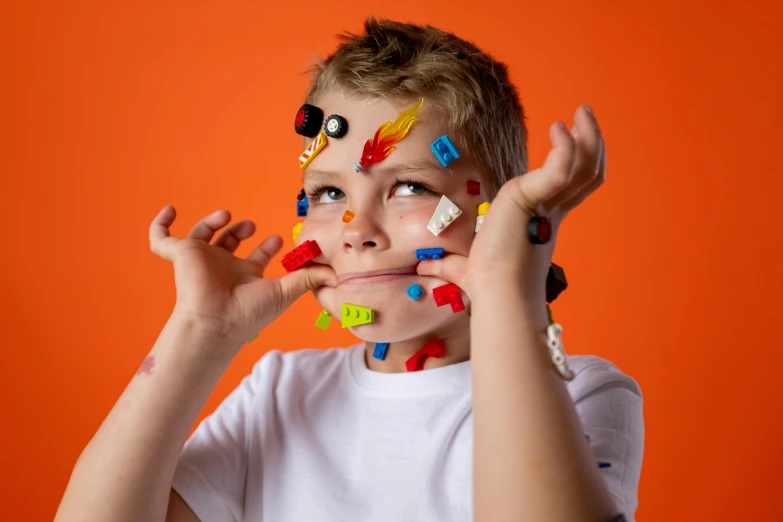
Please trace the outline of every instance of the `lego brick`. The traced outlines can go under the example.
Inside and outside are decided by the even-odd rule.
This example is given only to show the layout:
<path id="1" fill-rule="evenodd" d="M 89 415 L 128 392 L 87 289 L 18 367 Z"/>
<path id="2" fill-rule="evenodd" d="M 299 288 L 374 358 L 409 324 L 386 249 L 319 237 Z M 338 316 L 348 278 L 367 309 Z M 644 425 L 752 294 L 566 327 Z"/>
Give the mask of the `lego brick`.
<path id="1" fill-rule="evenodd" d="M 460 157 L 456 149 L 446 134 L 436 139 L 430 146 L 431 150 L 435 155 L 442 167 L 446 167 L 456 159 Z"/>
<path id="2" fill-rule="evenodd" d="M 299 165 L 303 170 L 315 157 L 328 143 L 328 139 L 325 133 L 322 130 L 315 138 L 305 150 L 299 158 Z M 319 126 L 320 128 L 320 121 Z"/>
<path id="3" fill-rule="evenodd" d="M 551 239 L 552 231 L 551 222 L 545 216 L 536 216 L 529 219 L 527 229 L 528 237 L 532 244 L 546 244 Z"/>
<path id="4" fill-rule="evenodd" d="M 416 283 L 414 283 L 405 291 L 413 300 L 417 300 L 425 293 L 422 287 Z"/>
<path id="5" fill-rule="evenodd" d="M 345 223 L 349 223 L 353 218 L 355 216 L 354 212 L 350 211 L 351 210 L 346 210 L 343 215 L 341 220 Z"/>
<path id="6" fill-rule="evenodd" d="M 315 326 L 323 330 L 327 330 L 332 318 L 332 316 L 327 310 L 323 310 L 319 315 L 316 321 Z"/>
<path id="7" fill-rule="evenodd" d="M 302 227 L 302 223 L 297 223 L 293 228 L 292 230 L 292 234 L 294 243 L 296 243 L 297 239 Z"/>
<path id="8" fill-rule="evenodd" d="M 461 296 L 460 288 L 452 282 L 444 285 L 437 287 L 432 290 L 432 294 L 436 304 L 439 307 L 450 303 L 453 313 L 456 313 L 464 310 L 465 306 Z"/>
<path id="9" fill-rule="evenodd" d="M 380 360 L 385 360 L 389 347 L 389 343 L 376 343 L 374 348 L 373 357 Z"/>
<path id="10" fill-rule="evenodd" d="M 559 266 L 554 263 L 551 263 L 549 269 L 546 282 L 546 302 L 551 303 L 567 288 L 568 284 L 564 270 Z"/>
<path id="11" fill-rule="evenodd" d="M 345 118 L 337 114 L 333 114 L 326 118 L 324 125 L 324 131 L 329 137 L 337 139 L 342 137 L 348 132 L 348 124 Z"/>
<path id="12" fill-rule="evenodd" d="M 406 361 L 406 368 L 409 372 L 422 370 L 425 362 L 428 357 L 442 358 L 446 354 L 445 345 L 442 340 L 437 339 L 433 339 L 407 360 Z"/>
<path id="13" fill-rule="evenodd" d="M 472 180 L 468 180 L 467 183 L 467 193 L 470 195 L 479 195 L 480 193 L 480 182 L 479 182 Z"/>
<path id="14" fill-rule="evenodd" d="M 482 225 L 485 218 L 485 215 L 478 215 L 476 221 L 476 225 L 475 230 L 476 234 L 480 229 Z"/>
<path id="15" fill-rule="evenodd" d="M 490 207 L 490 203 L 488 202 L 483 202 L 485 203 L 481 203 L 478 207 L 478 214 L 479 216 L 486 215 Z"/>
<path id="16" fill-rule="evenodd" d="M 444 256 L 444 252 L 443 248 L 426 248 L 422 249 L 416 249 L 416 256 L 418 260 L 433 259 L 437 260 L 442 258 Z"/>
<path id="17" fill-rule="evenodd" d="M 297 201 L 297 217 L 306 217 L 308 213 L 309 203 L 310 202 L 306 199 L 301 201 Z"/>
<path id="18" fill-rule="evenodd" d="M 284 267 L 287 272 L 292 272 L 321 254 L 321 249 L 314 240 L 308 240 L 295 248 L 284 256 L 281 261 Z"/>
<path id="19" fill-rule="evenodd" d="M 374 311 L 370 308 L 345 303 L 341 305 L 342 313 L 342 326 L 343 328 L 371 323 L 374 321 Z"/>
<path id="20" fill-rule="evenodd" d="M 324 117 L 324 113 L 319 107 L 308 104 L 304 104 L 300 108 L 297 113 L 295 120 L 295 131 L 300 135 L 311 138 L 316 136 L 319 132 Z"/>
<path id="21" fill-rule="evenodd" d="M 462 214 L 462 210 L 452 203 L 446 196 L 442 196 L 427 227 L 436 237 L 442 232 Z"/>

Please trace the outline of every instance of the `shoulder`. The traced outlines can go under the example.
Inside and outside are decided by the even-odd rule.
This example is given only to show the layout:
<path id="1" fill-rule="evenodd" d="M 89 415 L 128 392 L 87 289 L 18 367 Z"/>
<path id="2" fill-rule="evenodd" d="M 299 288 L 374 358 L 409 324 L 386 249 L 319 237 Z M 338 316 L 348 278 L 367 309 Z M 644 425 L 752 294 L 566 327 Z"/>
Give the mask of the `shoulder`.
<path id="1" fill-rule="evenodd" d="M 609 360 L 593 355 L 568 356 L 569 367 L 576 373 L 574 379 L 567 384 L 568 389 L 574 400 L 577 401 L 589 395 L 602 391 L 616 390 L 621 389 L 636 397 L 641 401 L 642 397 L 641 389 L 637 381 L 631 376 L 625 373 Z"/>

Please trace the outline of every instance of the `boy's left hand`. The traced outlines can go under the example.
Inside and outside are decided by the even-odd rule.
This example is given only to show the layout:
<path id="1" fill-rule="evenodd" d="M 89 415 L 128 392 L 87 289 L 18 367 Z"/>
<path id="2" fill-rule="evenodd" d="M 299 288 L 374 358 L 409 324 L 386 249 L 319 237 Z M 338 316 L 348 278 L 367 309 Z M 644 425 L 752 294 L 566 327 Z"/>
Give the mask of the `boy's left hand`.
<path id="1" fill-rule="evenodd" d="M 419 275 L 433 276 L 458 285 L 472 300 L 484 290 L 505 290 L 518 287 L 527 302 L 545 303 L 545 284 L 560 224 L 568 213 L 602 185 L 605 179 L 605 146 L 597 120 L 586 106 L 580 106 L 575 113 L 574 125 L 569 132 L 561 122 L 554 123 L 550 128 L 551 149 L 542 167 L 511 179 L 503 185 L 492 203 L 479 232 L 474 239 L 468 257 L 454 254 L 448 255 L 441 260 L 422 261 L 418 266 Z M 528 220 L 534 216 L 545 216 L 551 221 L 552 235 L 548 243 L 541 245 L 531 244 L 527 232 Z"/>

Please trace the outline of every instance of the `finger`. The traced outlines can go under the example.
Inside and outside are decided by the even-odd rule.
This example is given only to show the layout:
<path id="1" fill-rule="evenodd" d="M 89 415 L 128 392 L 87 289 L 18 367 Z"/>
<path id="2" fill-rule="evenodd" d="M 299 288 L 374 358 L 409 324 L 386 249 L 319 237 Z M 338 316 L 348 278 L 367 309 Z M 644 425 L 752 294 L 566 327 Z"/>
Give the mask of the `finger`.
<path id="1" fill-rule="evenodd" d="M 248 220 L 244 220 L 233 224 L 226 228 L 215 241 L 213 245 L 223 248 L 229 252 L 234 253 L 243 240 L 247 239 L 255 233 L 255 226 L 253 222 Z"/>
<path id="2" fill-rule="evenodd" d="M 527 214 L 536 214 L 539 206 L 552 199 L 563 189 L 567 186 L 571 179 L 575 157 L 576 144 L 574 138 L 568 131 L 563 122 L 557 121 L 550 126 L 550 139 L 552 147 L 542 167 L 515 178 L 503 187 L 509 186 L 505 191 Z"/>
<path id="3" fill-rule="evenodd" d="M 220 209 L 203 218 L 193 226 L 187 237 L 193 239 L 201 240 L 209 243 L 213 237 L 216 231 L 222 228 L 230 222 L 231 216 L 229 212 L 224 209 Z"/>
<path id="4" fill-rule="evenodd" d="M 281 284 L 284 308 L 289 306 L 302 295 L 307 292 L 322 286 L 328 286 L 333 287 L 337 286 L 337 276 L 331 265 L 315 264 L 289 273 L 280 279 Z"/>
<path id="5" fill-rule="evenodd" d="M 276 234 L 267 238 L 260 244 L 248 255 L 247 259 L 257 264 L 261 269 L 263 273 L 270 261 L 281 249 L 283 242 L 282 237 Z"/>
<path id="6" fill-rule="evenodd" d="M 560 205 L 564 212 L 567 212 L 579 205 L 591 194 L 603 184 L 606 178 L 606 149 L 605 144 L 601 148 L 599 161 L 598 162 L 598 173 L 590 182 L 590 183 L 579 192 L 566 201 L 562 202 Z"/>
<path id="7" fill-rule="evenodd" d="M 560 206 L 562 202 L 570 200 L 592 182 L 598 174 L 600 166 L 601 150 L 605 145 L 597 120 L 584 104 L 577 109 L 574 119 L 574 125 L 570 131 L 576 142 L 576 153 L 572 180 L 554 199 L 547 203 L 548 207 Z"/>
<path id="8" fill-rule="evenodd" d="M 176 211 L 173 206 L 167 205 L 156 215 L 150 226 L 149 233 L 150 250 L 157 255 L 168 261 L 172 260 L 174 246 L 180 239 L 170 237 L 170 227 L 176 219 Z"/>
<path id="9" fill-rule="evenodd" d="M 464 283 L 467 270 L 468 258 L 457 254 L 450 254 L 439 260 L 432 259 L 421 261 L 417 266 L 417 274 L 424 276 L 432 276 L 455 284 L 464 290 Z"/>

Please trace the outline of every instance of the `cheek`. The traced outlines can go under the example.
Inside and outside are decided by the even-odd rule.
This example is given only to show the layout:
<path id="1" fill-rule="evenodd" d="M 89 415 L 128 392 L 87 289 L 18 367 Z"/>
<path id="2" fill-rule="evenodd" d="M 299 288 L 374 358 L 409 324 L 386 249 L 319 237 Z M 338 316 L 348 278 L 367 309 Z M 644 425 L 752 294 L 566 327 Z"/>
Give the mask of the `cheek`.
<path id="1" fill-rule="evenodd" d="M 464 211 L 453 223 L 437 236 L 431 233 L 427 226 L 434 212 L 435 207 L 417 210 L 398 215 L 394 223 L 395 237 L 394 243 L 404 249 L 413 250 L 420 248 L 442 248 L 448 252 L 467 256 L 475 234 L 476 209 L 460 206 Z"/>

